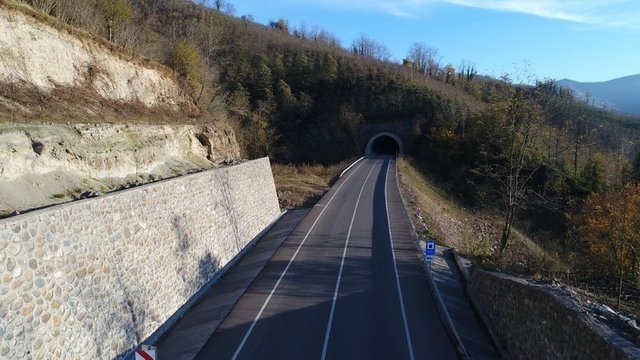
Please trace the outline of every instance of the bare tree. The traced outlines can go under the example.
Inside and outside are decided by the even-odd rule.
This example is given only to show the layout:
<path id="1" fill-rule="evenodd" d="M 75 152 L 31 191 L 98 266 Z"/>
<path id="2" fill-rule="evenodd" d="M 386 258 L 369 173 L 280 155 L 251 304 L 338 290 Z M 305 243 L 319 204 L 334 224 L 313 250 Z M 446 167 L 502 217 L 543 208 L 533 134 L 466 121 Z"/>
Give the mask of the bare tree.
<path id="1" fill-rule="evenodd" d="M 352 43 L 352 52 L 358 55 L 369 58 L 384 61 L 389 61 L 391 57 L 390 51 L 388 49 L 385 45 L 378 42 L 364 34 L 361 34 L 358 38 L 354 39 Z"/>
<path id="2" fill-rule="evenodd" d="M 313 40 L 318 42 L 322 42 L 333 46 L 339 47 L 340 45 L 340 41 L 335 35 L 328 31 L 326 30 L 313 28 L 311 35 Z"/>
<path id="3" fill-rule="evenodd" d="M 480 171 L 480 174 L 492 180 L 497 186 L 498 194 L 502 201 L 504 220 L 499 249 L 500 255 L 504 251 L 511 237 L 513 226 L 518 210 L 526 205 L 530 194 L 528 184 L 539 167 L 535 161 L 536 141 L 543 113 L 539 105 L 532 100 L 525 90 L 513 88 L 504 95 L 501 101 L 496 103 L 485 116 L 487 124 L 492 123 L 494 128 L 500 135 L 500 139 L 497 145 L 502 149 L 497 154 L 496 158 L 488 159 Z"/>
<path id="4" fill-rule="evenodd" d="M 235 15 L 236 11 L 236 9 L 234 5 L 228 2 L 224 5 L 223 10 L 223 12 L 229 15 Z"/>
<path id="5" fill-rule="evenodd" d="M 309 27 L 303 22 L 298 28 L 293 29 L 292 33 L 295 37 L 306 40 L 312 40 L 316 42 L 319 42 L 334 46 L 339 46 L 340 42 L 337 37 L 330 32 L 326 30 L 322 29 L 316 25 Z"/>
<path id="6" fill-rule="evenodd" d="M 301 39 L 308 39 L 310 38 L 306 23 L 302 22 L 298 28 L 293 29 L 292 34 L 294 36 Z"/>
<path id="7" fill-rule="evenodd" d="M 56 7 L 58 0 L 32 0 L 28 2 L 34 7 L 39 9 L 48 14 L 52 14 Z"/>
<path id="8" fill-rule="evenodd" d="M 477 74 L 477 71 L 474 64 L 470 61 L 464 60 L 463 58 L 459 67 L 458 79 L 463 85 L 473 80 Z"/>
<path id="9" fill-rule="evenodd" d="M 574 180 L 577 180 L 580 154 L 586 149 L 590 152 L 597 143 L 595 136 L 596 129 L 592 127 L 591 123 L 589 122 L 584 114 L 581 114 L 569 120 L 570 131 L 572 138 L 573 166 L 573 176 Z"/>
<path id="10" fill-rule="evenodd" d="M 424 74 L 431 76 L 435 76 L 438 72 L 440 66 L 439 61 L 437 58 L 438 54 L 438 50 L 436 48 L 430 47 L 424 42 L 415 42 L 410 46 L 407 58 L 407 60 L 413 64 L 414 68 Z"/>

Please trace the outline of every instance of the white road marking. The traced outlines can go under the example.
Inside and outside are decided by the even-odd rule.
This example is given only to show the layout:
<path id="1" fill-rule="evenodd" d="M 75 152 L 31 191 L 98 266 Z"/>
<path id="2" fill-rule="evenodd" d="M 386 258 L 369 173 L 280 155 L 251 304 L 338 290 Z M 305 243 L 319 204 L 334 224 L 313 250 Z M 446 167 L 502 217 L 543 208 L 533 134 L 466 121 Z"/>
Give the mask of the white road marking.
<path id="1" fill-rule="evenodd" d="M 414 359 L 414 355 L 413 348 L 409 331 L 407 319 L 404 304 L 397 267 L 396 259 L 393 244 L 393 240 L 391 228 L 391 223 L 389 215 L 388 204 L 388 196 L 387 192 L 388 176 L 390 166 L 388 166 L 387 171 L 385 177 L 385 186 L 384 190 L 385 196 L 385 206 L 387 218 L 389 234 L 389 238 L 393 260 L 396 282 L 402 315 L 404 324 L 404 328 L 409 352 L 410 358 L 412 360 Z M 390 160 L 389 164 L 392 162 Z"/>
<path id="2" fill-rule="evenodd" d="M 347 237 L 344 245 L 342 257 L 335 289 L 333 297 L 332 304 L 329 316 L 329 319 L 326 331 L 321 359 L 326 359 L 326 354 L 332 326 L 333 317 L 335 310 L 337 298 L 338 294 L 345 261 L 347 251 L 350 237 L 355 218 L 360 200 L 364 189 L 370 176 L 374 169 L 378 161 L 376 160 L 365 180 L 359 193 L 354 210 L 348 231 Z"/>
<path id="3" fill-rule="evenodd" d="M 326 204 L 314 222 L 298 247 L 269 294 L 245 335 L 234 354 L 232 359 L 237 359 L 247 340 L 255 327 L 261 316 L 288 270 L 292 264 L 300 250 L 313 230 L 325 211 L 344 185 L 357 171 L 365 162 L 361 162 L 354 171 L 351 171 L 350 173 L 341 184 Z"/>

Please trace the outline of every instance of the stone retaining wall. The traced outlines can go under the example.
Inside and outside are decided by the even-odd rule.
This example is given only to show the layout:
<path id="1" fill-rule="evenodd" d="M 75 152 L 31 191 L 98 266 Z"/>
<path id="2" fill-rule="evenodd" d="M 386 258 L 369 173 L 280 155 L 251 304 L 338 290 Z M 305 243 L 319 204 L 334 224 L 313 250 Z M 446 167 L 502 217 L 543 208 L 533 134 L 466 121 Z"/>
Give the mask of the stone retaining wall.
<path id="1" fill-rule="evenodd" d="M 97 198 L 74 202 L 0 220 L 0 358 L 22 359 L 111 358 L 122 355 L 148 336 L 171 315 L 242 248 L 280 213 L 269 161 L 265 158 L 221 169 L 213 170 L 143 186 Z"/>
<path id="2" fill-rule="evenodd" d="M 502 274 L 476 270 L 473 274 L 467 288 L 469 294 L 485 321 L 510 356 L 515 359 L 640 359 L 640 350 L 635 346 L 581 310 L 575 302 L 565 293 L 548 285 L 533 284 L 521 279 Z"/>

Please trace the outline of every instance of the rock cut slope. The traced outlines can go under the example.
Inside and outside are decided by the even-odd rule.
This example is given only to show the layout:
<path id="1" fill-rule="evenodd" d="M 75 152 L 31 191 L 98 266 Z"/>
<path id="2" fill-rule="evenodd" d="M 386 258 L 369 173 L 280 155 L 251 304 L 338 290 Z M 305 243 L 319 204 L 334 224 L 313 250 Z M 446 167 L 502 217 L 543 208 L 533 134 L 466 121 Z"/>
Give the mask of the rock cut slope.
<path id="1" fill-rule="evenodd" d="M 196 112 L 194 104 L 180 87 L 175 77 L 170 71 L 159 66 L 151 67 L 134 58 L 126 59 L 124 53 L 114 48 L 110 49 L 91 36 L 78 30 L 71 33 L 65 30 L 67 26 L 60 24 L 58 28 L 54 27 L 55 20 L 51 19 L 51 24 L 43 21 L 47 17 L 35 18 L 36 12 L 29 14 L 21 11 L 19 6 L 5 5 L 0 8 L 0 82 L 14 86 L 19 85 L 41 91 L 46 94 L 61 88 L 77 88 L 104 100 L 112 100 L 127 103 L 138 103 L 148 107 L 164 107 L 176 111 Z M 11 104 L 15 99 L 0 98 L 2 102 Z"/>
<path id="2" fill-rule="evenodd" d="M 237 160 L 240 156 L 234 132 L 224 119 L 216 119 L 199 111 L 173 72 L 164 66 L 134 57 L 111 43 L 61 23 L 24 5 L 3 1 L 0 5 L 0 216 L 48 205 L 84 196 L 218 166 L 223 163 Z"/>

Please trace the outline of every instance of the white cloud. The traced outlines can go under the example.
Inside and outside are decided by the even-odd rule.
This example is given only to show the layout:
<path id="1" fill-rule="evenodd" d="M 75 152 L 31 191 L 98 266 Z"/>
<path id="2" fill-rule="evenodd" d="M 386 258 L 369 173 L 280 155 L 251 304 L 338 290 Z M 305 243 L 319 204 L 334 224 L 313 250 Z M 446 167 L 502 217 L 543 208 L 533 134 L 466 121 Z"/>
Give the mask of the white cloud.
<path id="1" fill-rule="evenodd" d="M 345 7 L 380 11 L 396 16 L 410 16 L 431 5 L 446 3 L 466 7 L 490 10 L 522 13 L 545 18 L 563 20 L 578 23 L 614 27 L 621 27 L 640 28 L 640 2 L 636 0 L 347 0 L 311 0 L 334 7 Z"/>

